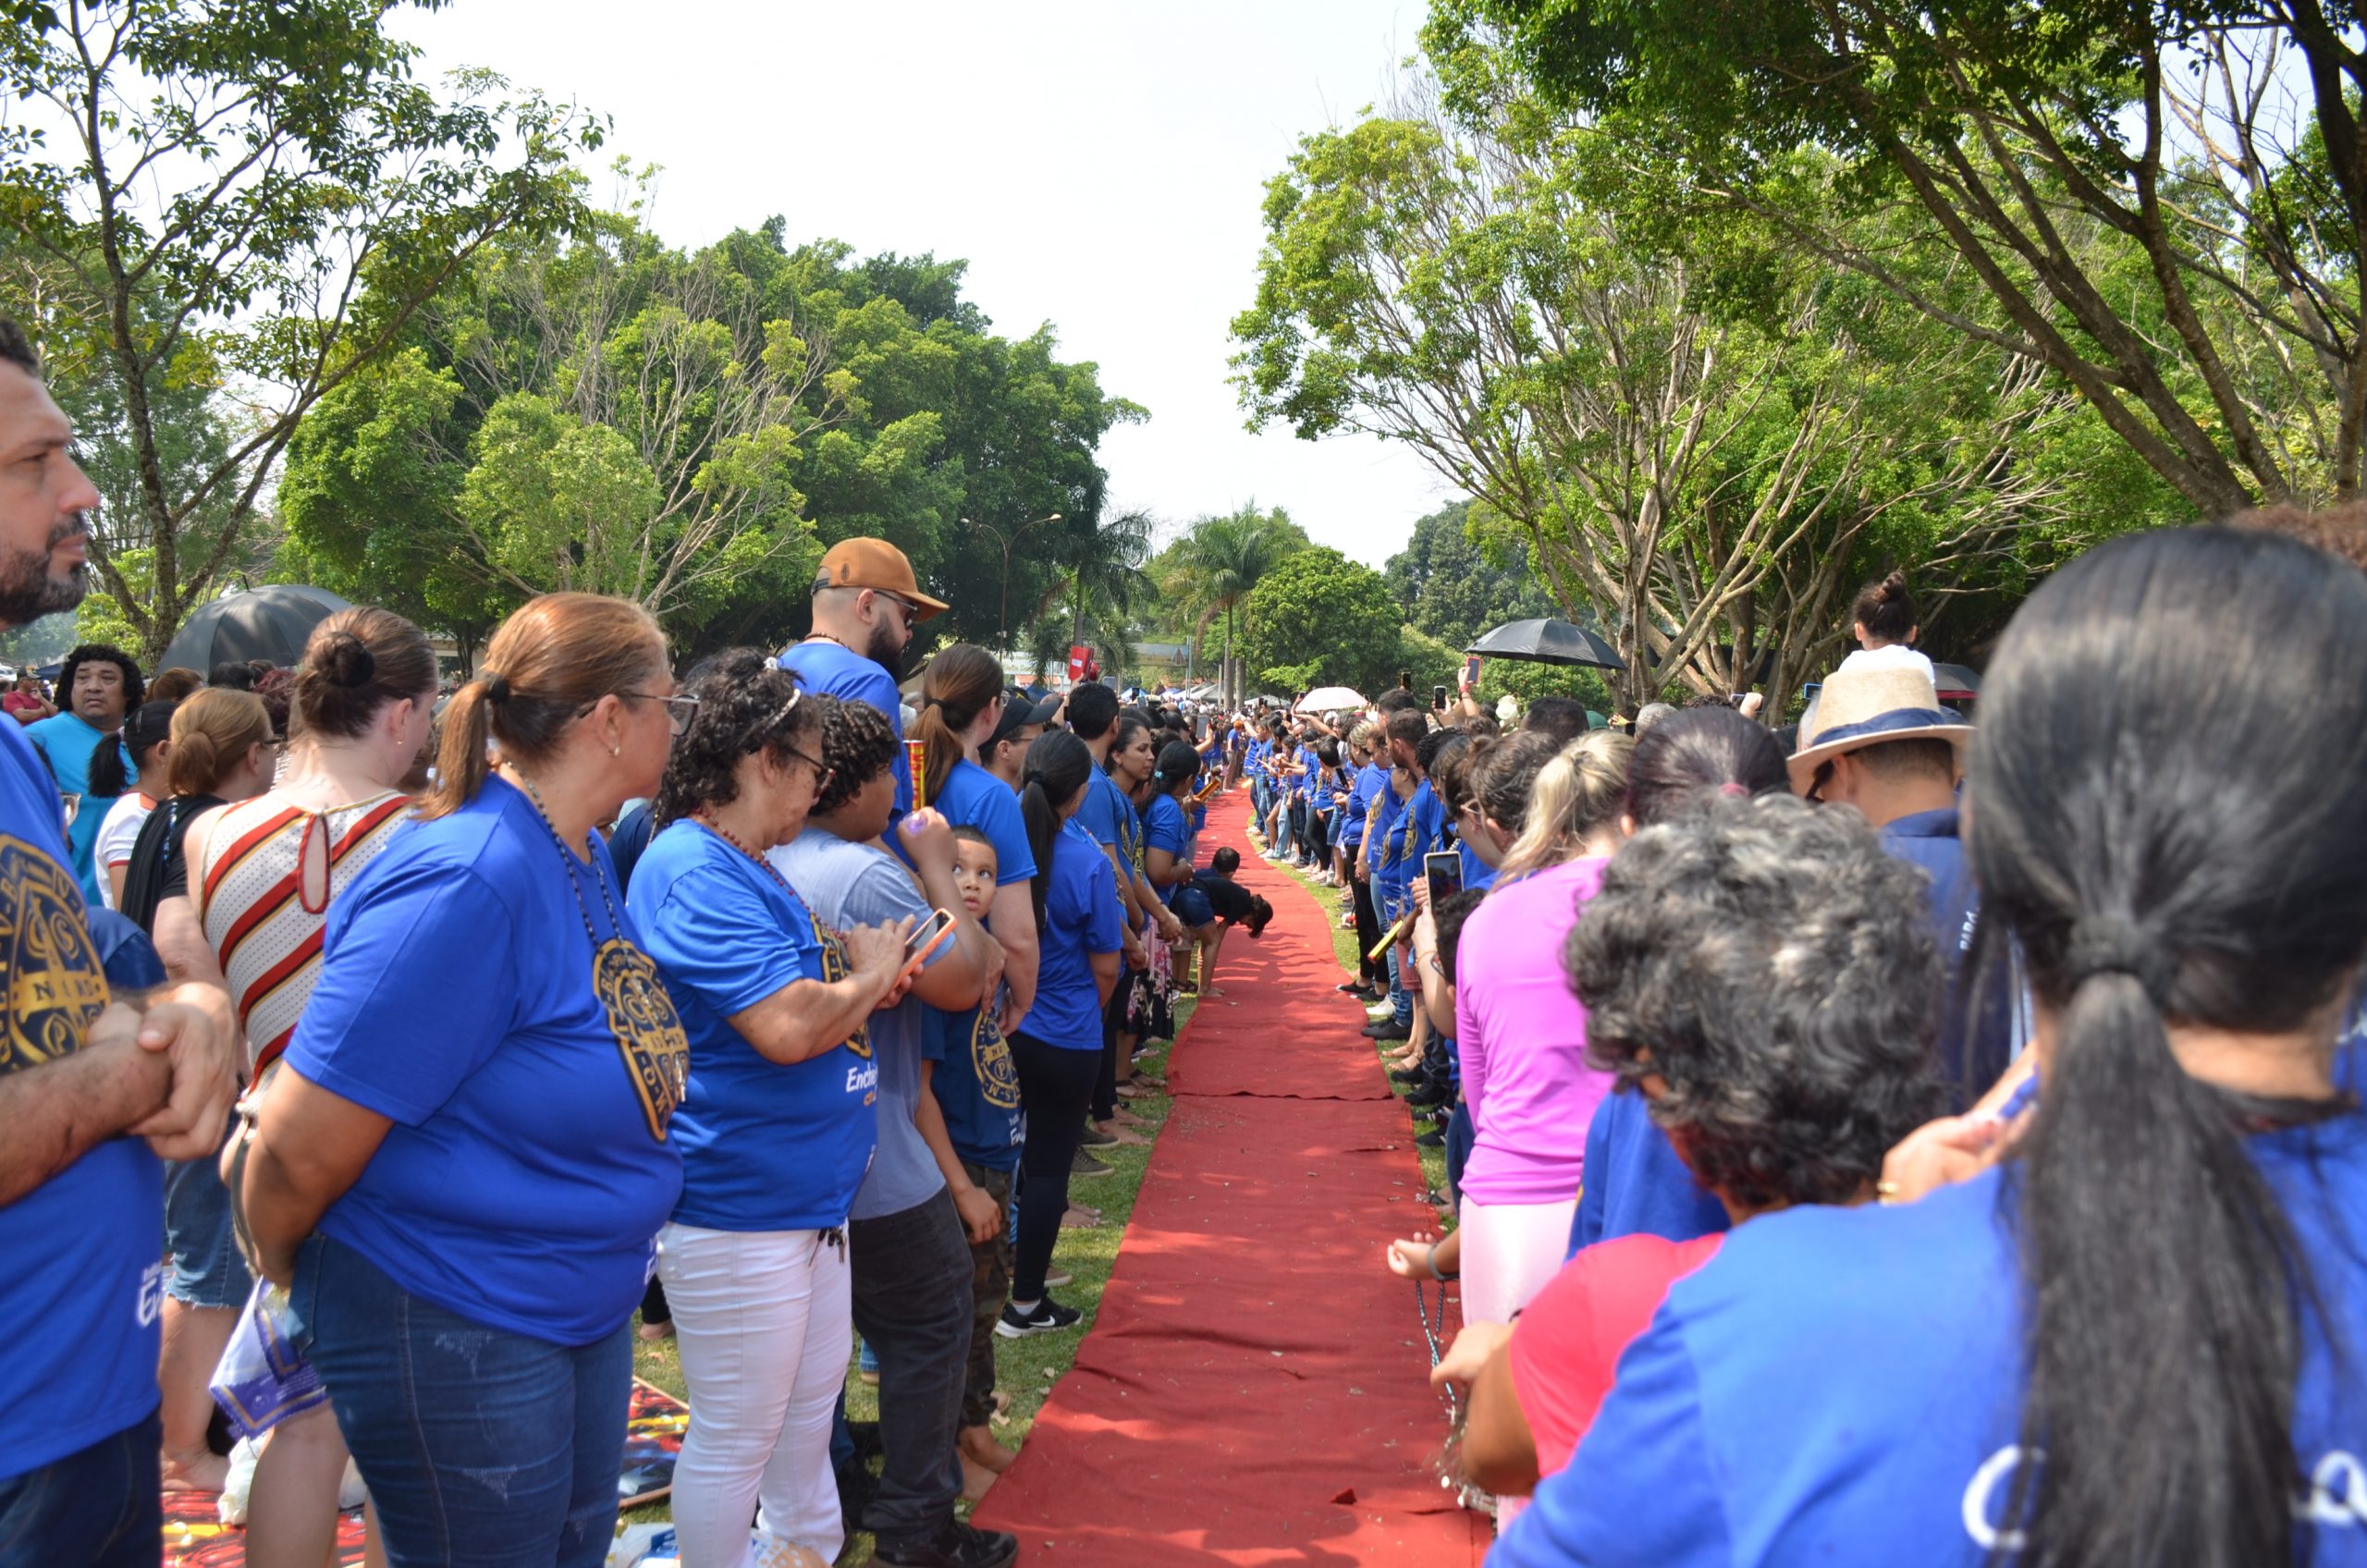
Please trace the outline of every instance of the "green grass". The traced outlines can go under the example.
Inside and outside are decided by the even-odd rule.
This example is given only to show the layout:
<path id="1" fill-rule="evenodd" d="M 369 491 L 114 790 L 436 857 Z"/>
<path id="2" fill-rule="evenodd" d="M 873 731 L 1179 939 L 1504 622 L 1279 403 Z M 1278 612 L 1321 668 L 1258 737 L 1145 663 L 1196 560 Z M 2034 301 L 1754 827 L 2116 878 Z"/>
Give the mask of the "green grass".
<path id="1" fill-rule="evenodd" d="M 1097 1148 L 1095 1157 L 1113 1168 L 1110 1176 L 1073 1179 L 1072 1199 L 1102 1209 L 1102 1224 L 1091 1230 L 1062 1229 L 1054 1261 L 1075 1276 L 1073 1284 L 1055 1288 L 1056 1299 L 1084 1314 L 1078 1326 L 1062 1333 L 996 1341 L 998 1390 L 1010 1395 L 1010 1407 L 993 1425 L 997 1436 L 1006 1447 L 1020 1448 L 1059 1378 L 1071 1368 L 1085 1335 L 1092 1329 L 1159 1131 L 1173 1103 L 1162 1093 L 1122 1102 L 1146 1123 L 1136 1131 L 1153 1143 Z M 675 1341 L 648 1341 L 636 1338 L 636 1375 L 679 1397 L 687 1397 Z M 846 1378 L 847 1412 L 851 1422 L 877 1420 L 877 1390 L 862 1382 L 852 1346 Z M 857 1532 L 840 1562 L 847 1566 L 869 1562 L 873 1551 L 870 1535 Z M 624 1524 L 671 1518 L 663 1500 L 625 1513 Z M 1179 1036 L 1196 1005 L 1196 998 L 1180 998 L 1175 1015 Z M 1145 1065 L 1163 1076 L 1168 1048 L 1162 1044 Z"/>

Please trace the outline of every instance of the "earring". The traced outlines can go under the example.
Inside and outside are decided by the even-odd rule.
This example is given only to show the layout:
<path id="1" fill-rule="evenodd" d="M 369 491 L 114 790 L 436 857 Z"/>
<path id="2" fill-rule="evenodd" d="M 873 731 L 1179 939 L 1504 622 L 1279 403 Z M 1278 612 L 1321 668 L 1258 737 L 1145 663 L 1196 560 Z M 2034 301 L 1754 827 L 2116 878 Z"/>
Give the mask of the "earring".
<path id="1" fill-rule="evenodd" d="M 612 758 L 620 754 L 620 745 L 617 743 L 611 743 L 609 749 Z"/>

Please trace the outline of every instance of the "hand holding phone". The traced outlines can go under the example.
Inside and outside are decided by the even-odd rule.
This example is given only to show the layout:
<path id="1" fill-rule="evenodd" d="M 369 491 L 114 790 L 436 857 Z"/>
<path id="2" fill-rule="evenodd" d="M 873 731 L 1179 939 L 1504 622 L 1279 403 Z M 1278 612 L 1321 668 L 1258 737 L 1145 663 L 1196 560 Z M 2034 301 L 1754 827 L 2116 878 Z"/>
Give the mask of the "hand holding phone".
<path id="1" fill-rule="evenodd" d="M 904 944 L 904 960 L 899 980 L 900 986 L 907 983 L 918 974 L 936 950 L 950 943 L 953 938 L 954 917 L 946 910 L 937 909 L 913 930 Z"/>
<path id="2" fill-rule="evenodd" d="M 1431 851 L 1425 856 L 1424 868 L 1429 907 L 1434 910 L 1446 899 L 1460 891 L 1463 886 L 1461 859 L 1457 851 Z"/>

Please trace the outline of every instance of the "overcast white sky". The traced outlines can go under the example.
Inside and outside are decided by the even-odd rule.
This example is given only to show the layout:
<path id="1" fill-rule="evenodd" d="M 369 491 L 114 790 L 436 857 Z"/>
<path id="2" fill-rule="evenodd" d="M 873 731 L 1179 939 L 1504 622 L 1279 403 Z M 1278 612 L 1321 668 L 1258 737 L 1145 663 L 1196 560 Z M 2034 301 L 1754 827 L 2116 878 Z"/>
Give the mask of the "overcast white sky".
<path id="1" fill-rule="evenodd" d="M 429 71 L 476 64 L 613 116 L 614 134 L 605 153 L 664 165 L 655 224 L 672 244 L 695 246 L 779 212 L 791 239 L 839 238 L 856 249 L 967 258 L 967 294 L 1011 337 L 1053 322 L 1064 358 L 1097 362 L 1104 388 L 1147 407 L 1150 422 L 1112 433 L 1100 448 L 1116 506 L 1143 507 L 1176 524 L 1247 501 L 1283 506 L 1317 540 L 1376 565 L 1403 545 L 1416 519 L 1452 496 L 1412 453 L 1364 437 L 1306 443 L 1281 429 L 1247 434 L 1228 381 L 1229 320 L 1253 300 L 1262 190 L 1304 133 L 1355 116 L 1417 47 L 1422 0 L 1202 0 L 1182 6 L 1131 0 L 1010 0 L 996 6 L 919 0 L 884 6 L 729 0 L 654 7 L 643 0 L 459 0 L 440 14 L 397 13 L 397 25 L 424 46 Z"/>

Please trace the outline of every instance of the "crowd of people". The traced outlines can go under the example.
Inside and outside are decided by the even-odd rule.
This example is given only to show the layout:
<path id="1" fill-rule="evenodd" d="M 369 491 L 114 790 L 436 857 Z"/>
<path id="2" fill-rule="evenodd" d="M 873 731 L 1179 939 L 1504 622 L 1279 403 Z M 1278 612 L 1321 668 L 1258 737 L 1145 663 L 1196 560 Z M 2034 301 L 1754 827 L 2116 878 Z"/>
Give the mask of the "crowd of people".
<path id="1" fill-rule="evenodd" d="M 2102 545 L 2042 585 L 1995 650 L 1975 722 L 1941 703 L 1903 577 L 1860 595 L 1853 652 L 1788 729 L 1716 700 L 1600 727 L 1566 698 L 1503 709 L 1400 689 L 1356 711 L 1200 713 L 1082 680 L 1063 693 L 1012 688 L 993 654 L 954 643 L 901 682 L 917 628 L 943 608 L 886 541 L 844 540 L 822 558 L 805 639 L 677 665 L 659 625 L 626 601 L 558 593 L 521 607 L 448 695 L 420 629 L 368 606 L 323 620 L 292 668 L 157 672 L 95 644 L 67 657 L 56 697 L 20 681 L 0 737 L 0 923 L 10 934 L 0 1213 L 14 1320 L 0 1393 L 48 1415 L 0 1463 L 0 1565 L 154 1563 L 160 1488 L 218 1490 L 227 1467 L 206 1440 L 217 1398 L 258 1443 L 246 1507 L 251 1562 L 317 1565 L 356 1476 L 387 1563 L 599 1564 L 613 1537 L 635 1319 L 677 1341 L 692 1414 L 671 1500 L 684 1564 L 829 1564 L 858 1523 L 883 1563 L 1001 1568 L 1018 1544 L 957 1516 L 1014 1457 L 995 1437 L 996 1341 L 1074 1330 L 1057 1250 L 1102 1147 L 1139 1139 L 1144 1045 L 1171 1036 L 1184 994 L 1215 995 L 1226 935 L 1272 919 L 1233 850 L 1201 845 L 1209 801 L 1245 781 L 1257 851 L 1337 890 L 1360 961 L 1346 981 L 1446 1171 L 1440 1227 L 1389 1243 L 1394 1275 L 1460 1284 L 1465 1326 L 1433 1373 L 1466 1390 L 1453 1474 L 1497 1519 L 1502 1564 L 2030 1561 L 2078 1565 L 2366 1561 L 2367 1237 L 2357 1011 L 2367 937 L 2367 536 L 2358 517 L 2281 509 Z M 91 488 L 22 334 L 0 322 L 0 623 L 21 625 L 79 599 Z M 855 1338 L 877 1378 L 879 1475 L 851 1462 L 843 1389 Z M 243 1334 L 275 1346 L 267 1395 L 219 1384 Z"/>
<path id="2" fill-rule="evenodd" d="M 242 1500 L 249 1562 L 313 1568 L 330 1556 L 341 1501 L 366 1490 L 373 1558 L 393 1563 L 601 1563 L 613 1539 L 635 1317 L 677 1342 L 692 1413 L 671 1495 L 685 1564 L 829 1564 L 859 1525 L 881 1563 L 999 1568 L 1017 1543 L 956 1517 L 1014 1457 L 995 1437 L 996 1342 L 1074 1329 L 1055 1254 L 1061 1230 L 1101 1222 L 1070 1184 L 1112 1171 L 1092 1150 L 1143 1140 L 1137 1054 L 1173 1033 L 1181 996 L 1213 989 L 1225 933 L 1260 934 L 1273 911 L 1196 842 L 1223 770 L 1220 725 L 1085 682 L 1065 696 L 1012 688 L 986 649 L 939 648 L 909 697 L 899 684 L 917 627 L 942 609 L 890 544 L 854 538 L 827 552 L 813 587 L 811 634 L 782 651 L 726 650 L 683 672 L 648 613 L 620 599 L 556 593 L 511 615 L 455 688 L 418 627 L 378 607 L 331 614 L 291 665 L 157 671 L 96 643 L 66 656 L 54 709 L 36 678 L 20 681 L 0 746 L 0 921 L 12 934 L 0 1211 L 18 1321 L 76 1330 L 21 1334 L 0 1360 L 0 1392 L 48 1416 L 0 1470 L 0 1565 L 155 1562 L 161 1490 L 221 1491 L 231 1468 L 209 1439 L 217 1403 L 253 1449 Z M 0 322 L 0 621 L 21 626 L 80 597 L 92 489 L 22 334 Z M 842 1398 L 852 1335 L 877 1373 L 879 1473 L 855 1462 Z"/>

